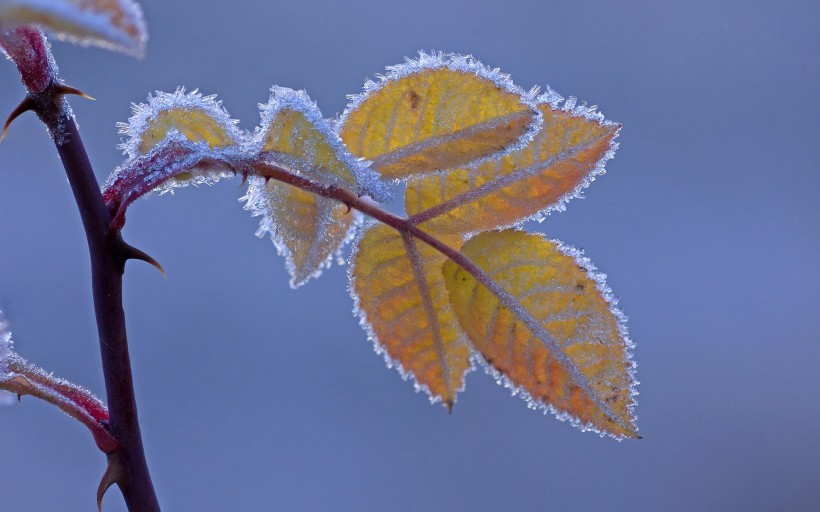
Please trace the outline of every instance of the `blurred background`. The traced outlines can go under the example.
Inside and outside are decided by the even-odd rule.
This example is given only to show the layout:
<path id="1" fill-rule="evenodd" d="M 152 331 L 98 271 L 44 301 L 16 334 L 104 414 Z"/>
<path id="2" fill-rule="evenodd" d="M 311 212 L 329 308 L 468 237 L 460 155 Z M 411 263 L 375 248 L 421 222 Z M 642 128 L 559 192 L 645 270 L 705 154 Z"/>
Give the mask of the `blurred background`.
<path id="1" fill-rule="evenodd" d="M 157 258 L 169 273 L 168 282 L 147 264 L 128 263 L 124 300 L 145 445 L 159 498 L 167 511 L 444 511 L 536 510 L 725 511 L 820 510 L 820 272 L 820 175 L 819 12 L 814 2 L 575 2 L 305 1 L 301 2 L 142 0 L 151 36 L 146 60 L 54 42 L 54 52 L 66 81 L 96 97 L 98 101 L 71 100 L 100 182 L 122 161 L 115 122 L 128 120 L 131 102 L 144 101 L 148 92 L 185 86 L 218 95 L 244 129 L 253 129 L 271 84 L 306 89 L 328 118 L 340 112 L 365 79 L 423 48 L 473 54 L 488 66 L 499 67 L 525 88 L 540 84 L 599 106 L 607 117 L 623 124 L 619 150 L 602 177 L 565 211 L 528 227 L 581 248 L 605 274 L 630 320 L 640 383 L 637 412 L 643 440 L 618 443 L 534 412 L 480 370 L 471 374 L 452 416 L 385 366 L 351 313 L 345 269 L 336 266 L 297 291 L 290 290 L 284 265 L 270 241 L 253 237 L 258 221 L 241 208 L 239 179 L 141 200 L 130 209 L 124 237 Z M 10 321 L 19 353 L 43 367 L 104 395 L 92 306 L 87 248 L 77 211 L 55 150 L 34 115 L 17 120 L 0 149 L 0 303 Z M 84 428 L 44 403 L 26 397 L 21 404 L 0 409 L 0 510 L 21 511 L 93 511 L 95 490 L 106 463 Z M 24 96 L 12 63 L 0 65 L 0 112 L 10 112 Z M 108 493 L 105 511 L 126 510 L 117 491 Z"/>

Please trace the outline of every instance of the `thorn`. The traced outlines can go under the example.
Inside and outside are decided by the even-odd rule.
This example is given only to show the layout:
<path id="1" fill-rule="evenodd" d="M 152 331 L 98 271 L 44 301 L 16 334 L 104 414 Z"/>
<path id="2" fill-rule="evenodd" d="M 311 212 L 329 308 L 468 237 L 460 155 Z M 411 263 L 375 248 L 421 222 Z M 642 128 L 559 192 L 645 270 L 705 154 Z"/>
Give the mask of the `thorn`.
<path id="1" fill-rule="evenodd" d="M 452 414 L 452 412 L 454 405 L 454 401 L 451 399 L 446 401 L 446 405 L 449 414 Z"/>
<path id="2" fill-rule="evenodd" d="M 126 469 L 118 454 L 110 454 L 108 457 L 108 464 L 98 487 L 97 494 L 97 498 L 98 512 L 102 512 L 102 502 L 105 494 L 112 485 L 117 484 L 123 492 L 128 487 L 128 478 Z"/>
<path id="3" fill-rule="evenodd" d="M 96 100 L 95 98 L 87 94 L 76 88 L 68 86 L 61 84 L 55 86 L 55 93 L 59 95 L 76 95 L 86 99 L 92 100 Z"/>
<path id="4" fill-rule="evenodd" d="M 167 274 L 162 266 L 153 258 L 144 252 L 124 242 L 122 243 L 125 245 L 126 259 L 134 259 L 143 261 L 155 267 L 163 276 L 167 281 L 168 279 Z"/>
<path id="5" fill-rule="evenodd" d="M 344 203 L 347 209 L 345 212 L 345 214 L 349 214 L 352 210 L 352 205 L 349 203 Z"/>
<path id="6" fill-rule="evenodd" d="M 242 172 L 242 179 L 240 185 L 240 186 L 244 185 L 247 181 L 248 177 L 248 174 L 244 172 Z"/>
<path id="7" fill-rule="evenodd" d="M 27 96 L 14 110 L 9 116 L 6 121 L 4 125 L 2 130 L 2 134 L 0 134 L 0 143 L 4 140 L 6 136 L 8 128 L 13 121 L 22 114 L 35 108 L 35 104 L 34 100 Z"/>

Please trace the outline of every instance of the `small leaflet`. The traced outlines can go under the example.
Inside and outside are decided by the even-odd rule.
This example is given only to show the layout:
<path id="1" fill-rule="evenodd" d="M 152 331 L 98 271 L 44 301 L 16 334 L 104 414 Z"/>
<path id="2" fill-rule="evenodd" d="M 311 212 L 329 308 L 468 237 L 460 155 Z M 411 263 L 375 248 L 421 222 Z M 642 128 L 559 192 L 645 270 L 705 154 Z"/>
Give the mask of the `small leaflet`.
<path id="1" fill-rule="evenodd" d="M 343 187 L 382 201 L 390 196 L 387 188 L 368 167 L 367 163 L 351 155 L 305 92 L 273 86 L 269 103 L 260 105 L 261 125 L 246 145 L 245 154 L 256 154 L 258 159 L 280 166 L 322 185 Z M 333 257 L 350 238 L 357 221 L 357 214 L 341 203 L 306 192 L 285 183 L 253 177 L 249 182 L 248 193 L 243 199 L 254 216 L 262 216 L 257 236 L 270 235 L 279 252 L 286 258 L 286 267 L 291 276 L 291 286 L 296 288 L 311 278 L 320 275 L 322 269 L 330 265 Z"/>
<path id="2" fill-rule="evenodd" d="M 188 140 L 205 142 L 211 149 L 228 147 L 239 143 L 243 137 L 235 122 L 214 95 L 204 96 L 196 89 L 188 93 L 181 87 L 173 93 L 158 91 L 148 97 L 147 103 L 132 104 L 132 114 L 127 123 L 118 123 L 119 132 L 126 137 L 126 141 L 120 146 L 124 153 L 131 158 L 146 154 L 155 146 L 165 139 L 172 129 L 182 133 Z"/>
<path id="3" fill-rule="evenodd" d="M 441 269 L 445 256 L 407 235 L 403 235 L 384 225 L 371 223 L 364 231 L 355 245 L 350 272 L 350 291 L 355 303 L 354 309 L 378 352 L 384 354 L 389 367 L 396 366 L 403 378 L 413 376 L 418 388 L 427 391 L 432 402 L 440 401 L 450 410 L 456 400 L 456 394 L 463 389 L 466 373 L 472 369 L 469 344 L 450 305 Z"/>
<path id="4" fill-rule="evenodd" d="M 186 94 L 184 87 L 172 93 L 158 92 L 149 96 L 147 103 L 132 105 L 133 114 L 127 123 L 119 123 L 118 127 L 125 140 L 120 147 L 129 158 L 108 178 L 103 188 L 105 201 L 119 205 L 121 209 L 143 195 L 156 190 L 163 193 L 189 185 L 212 184 L 223 178 L 234 176 L 234 171 L 226 162 L 240 160 L 243 135 L 222 105 L 214 96 L 204 96 L 196 90 Z"/>
<path id="5" fill-rule="evenodd" d="M 534 103 L 536 91 L 527 92 L 512 83 L 508 75 L 485 66 L 472 57 L 453 54 L 420 52 L 419 58 L 389 68 L 386 75 L 365 83 L 363 93 L 353 98 L 336 125 L 341 137 L 354 155 L 372 160 L 372 165 L 383 177 L 398 180 L 439 170 L 453 168 L 492 157 L 497 157 L 519 148 L 528 142 L 540 127 L 541 116 Z"/>
<path id="6" fill-rule="evenodd" d="M 147 31 L 141 8 L 138 3 L 131 0 L 0 0 L 0 30 L 5 30 L 17 26 L 38 26 L 48 31 L 58 38 L 85 46 L 92 45 L 112 50 L 120 51 L 138 57 L 144 57 L 147 38 Z"/>
<path id="7" fill-rule="evenodd" d="M 484 232 L 468 240 L 461 252 L 485 273 L 483 283 L 449 259 L 442 267 L 451 302 L 460 322 L 476 350 L 481 354 L 489 371 L 536 407 L 541 407 L 586 430 L 592 430 L 618 438 L 638 436 L 633 412 L 635 391 L 634 367 L 629 350 L 633 346 L 627 334 L 624 317 L 616 307 L 611 292 L 604 282 L 604 276 L 594 272 L 594 267 L 575 250 L 539 235 L 511 230 Z"/>
<path id="8" fill-rule="evenodd" d="M 105 453 L 111 453 L 118 448 L 118 443 L 108 432 L 101 423 L 109 418 L 108 411 L 101 401 L 87 390 L 63 379 L 57 378 L 25 360 L 15 353 L 7 322 L 0 319 L 0 392 L 4 403 L 9 403 L 8 398 L 10 394 L 14 401 L 18 396 L 30 395 L 55 405 L 65 413 L 83 423 L 91 432 L 99 448 Z"/>
<path id="9" fill-rule="evenodd" d="M 463 235 L 516 225 L 531 218 L 540 220 L 552 210 L 562 210 L 571 198 L 576 197 L 599 175 L 604 173 L 604 165 L 614 154 L 617 145 L 614 140 L 621 125 L 606 120 L 592 108 L 569 106 L 575 102 L 568 102 L 566 107 L 558 107 L 555 93 L 549 91 L 539 98 L 539 105 L 544 121 L 542 129 L 525 148 L 513 152 L 500 159 L 456 170 L 409 179 L 405 199 L 405 208 L 412 221 L 425 229 L 439 233 Z"/>

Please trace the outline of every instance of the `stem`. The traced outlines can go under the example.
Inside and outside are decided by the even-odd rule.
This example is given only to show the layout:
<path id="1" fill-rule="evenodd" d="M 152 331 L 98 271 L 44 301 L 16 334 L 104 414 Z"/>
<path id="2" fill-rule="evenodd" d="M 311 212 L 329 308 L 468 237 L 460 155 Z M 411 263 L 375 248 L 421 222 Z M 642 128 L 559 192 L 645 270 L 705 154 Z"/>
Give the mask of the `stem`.
<path id="1" fill-rule="evenodd" d="M 55 108 L 61 108 L 60 122 L 50 128 L 55 138 L 57 149 L 63 164 L 82 218 L 91 258 L 92 286 L 110 420 L 110 432 L 121 443 L 117 453 L 126 475 L 125 482 L 118 482 L 129 512 L 159 512 L 160 508 L 146 463 L 138 420 L 122 302 L 122 276 L 127 255 L 126 246 L 119 234 L 109 235 L 110 213 L 106 207 L 83 144 L 73 118 L 60 100 L 52 103 Z"/>

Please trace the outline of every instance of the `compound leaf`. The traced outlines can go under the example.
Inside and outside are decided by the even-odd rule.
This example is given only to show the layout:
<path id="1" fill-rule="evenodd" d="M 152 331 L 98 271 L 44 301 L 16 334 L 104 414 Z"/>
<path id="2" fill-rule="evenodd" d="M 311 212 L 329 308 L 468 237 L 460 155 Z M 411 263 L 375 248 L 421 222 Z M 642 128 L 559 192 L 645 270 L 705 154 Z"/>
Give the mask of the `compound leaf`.
<path id="1" fill-rule="evenodd" d="M 355 155 L 372 160 L 374 168 L 385 178 L 401 179 L 441 169 L 448 169 L 519 147 L 536 131 L 540 122 L 540 116 L 529 94 L 512 84 L 508 76 L 484 66 L 469 56 L 437 53 L 431 55 L 420 53 L 419 60 L 409 60 L 404 64 L 388 68 L 388 74 L 377 82 L 367 81 L 364 94 L 353 98 L 339 122 L 340 137 Z"/>
<path id="2" fill-rule="evenodd" d="M 634 383 L 625 327 L 601 278 L 584 267 L 590 265 L 570 250 L 541 236 L 513 230 L 482 233 L 469 240 L 461 252 L 486 274 L 487 281 L 482 283 L 452 261 L 444 262 L 443 271 L 451 302 L 462 327 L 487 364 L 532 400 L 583 427 L 618 437 L 638 437 L 632 413 Z"/>
<path id="3" fill-rule="evenodd" d="M 389 364 L 396 362 L 403 376 L 412 375 L 419 386 L 426 390 L 434 401 L 441 400 L 449 409 L 455 403 L 457 392 L 463 388 L 465 374 L 471 367 L 469 345 L 450 305 L 441 271 L 444 256 L 425 245 L 384 225 L 374 225 L 366 230 L 356 247 L 351 274 L 351 289 L 362 324 L 369 332 L 378 350 L 386 352 Z"/>
<path id="4" fill-rule="evenodd" d="M 544 120 L 543 127 L 525 148 L 515 151 L 499 159 L 468 167 L 421 177 L 414 177 L 409 180 L 405 200 L 405 207 L 412 220 L 424 228 L 438 233 L 463 234 L 510 226 L 534 216 L 539 218 L 551 210 L 560 208 L 593 180 L 594 176 L 604 171 L 603 165 L 614 153 L 614 142 L 619 126 L 591 113 L 589 109 L 578 111 L 558 108 L 552 95 L 547 94 L 538 105 Z"/>
<path id="5" fill-rule="evenodd" d="M 83 45 L 94 45 L 123 52 L 140 57 L 144 56 L 147 37 L 147 32 L 141 8 L 136 2 L 128 0 L 0 0 L 0 30 L 5 30 L 11 26 L 28 25 L 40 26 L 58 37 Z"/>

